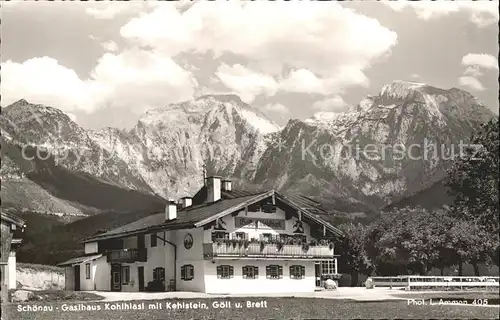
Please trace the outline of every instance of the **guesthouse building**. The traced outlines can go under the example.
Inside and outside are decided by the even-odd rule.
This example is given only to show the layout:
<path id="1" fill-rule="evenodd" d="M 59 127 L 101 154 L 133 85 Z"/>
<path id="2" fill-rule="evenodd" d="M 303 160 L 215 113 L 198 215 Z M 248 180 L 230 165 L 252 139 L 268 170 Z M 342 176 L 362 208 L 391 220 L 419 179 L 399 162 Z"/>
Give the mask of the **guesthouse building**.
<path id="1" fill-rule="evenodd" d="M 157 213 L 118 228 L 84 239 L 85 255 L 62 263 L 66 271 L 66 286 L 68 290 L 139 291 L 187 291 L 226 294 L 236 293 L 287 292 L 311 292 L 322 285 L 326 279 L 335 277 L 338 273 L 335 243 L 342 235 L 340 231 L 322 218 L 326 212 L 319 203 L 307 197 L 296 195 L 284 196 L 272 190 L 260 192 L 249 192 L 232 189 L 232 182 L 213 175 L 205 179 L 205 185 L 192 197 L 184 197 L 177 202 L 169 201 L 166 205 L 165 212 Z"/>

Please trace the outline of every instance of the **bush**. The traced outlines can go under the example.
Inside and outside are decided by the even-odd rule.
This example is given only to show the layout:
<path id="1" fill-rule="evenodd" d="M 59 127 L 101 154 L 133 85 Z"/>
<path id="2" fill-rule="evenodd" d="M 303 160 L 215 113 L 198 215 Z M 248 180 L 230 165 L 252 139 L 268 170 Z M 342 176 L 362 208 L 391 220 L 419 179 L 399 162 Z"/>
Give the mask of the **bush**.
<path id="1" fill-rule="evenodd" d="M 156 280 L 155 280 L 148 282 L 148 284 L 146 290 L 146 291 L 151 292 L 164 292 L 165 290 L 165 285 L 162 281 Z"/>

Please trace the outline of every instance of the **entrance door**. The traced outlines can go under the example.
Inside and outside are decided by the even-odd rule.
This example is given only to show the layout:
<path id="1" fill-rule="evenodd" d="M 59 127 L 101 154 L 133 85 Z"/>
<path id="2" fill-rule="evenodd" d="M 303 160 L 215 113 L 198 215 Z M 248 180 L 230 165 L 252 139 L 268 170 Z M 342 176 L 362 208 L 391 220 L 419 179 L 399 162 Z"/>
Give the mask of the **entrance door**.
<path id="1" fill-rule="evenodd" d="M 321 276 L 321 264 L 318 262 L 316 262 L 315 265 L 315 283 L 316 287 L 322 287 Z"/>
<path id="2" fill-rule="evenodd" d="M 139 268 L 138 266 L 138 277 L 139 291 L 141 292 L 145 291 L 144 284 L 144 267 L 140 266 Z"/>
<path id="3" fill-rule="evenodd" d="M 80 267 L 81 266 L 77 265 L 75 266 L 74 267 L 74 285 L 75 283 L 74 290 L 76 291 L 80 291 Z"/>
<path id="4" fill-rule="evenodd" d="M 111 291 L 121 291 L 121 265 L 119 264 L 113 264 L 111 267 Z"/>

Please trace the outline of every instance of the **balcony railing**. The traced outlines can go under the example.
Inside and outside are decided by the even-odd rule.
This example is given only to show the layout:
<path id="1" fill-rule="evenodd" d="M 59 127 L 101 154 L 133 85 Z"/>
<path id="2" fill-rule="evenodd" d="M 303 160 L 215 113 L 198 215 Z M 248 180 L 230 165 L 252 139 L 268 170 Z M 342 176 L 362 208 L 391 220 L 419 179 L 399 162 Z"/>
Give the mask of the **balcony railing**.
<path id="1" fill-rule="evenodd" d="M 107 261 L 109 262 L 132 263 L 137 261 L 140 262 L 147 262 L 147 249 L 145 248 L 137 249 L 133 249 L 108 250 L 107 255 Z"/>
<path id="2" fill-rule="evenodd" d="M 217 257 L 246 257 L 281 258 L 296 258 L 300 259 L 323 258 L 333 258 L 334 252 L 333 247 L 326 245 L 307 246 L 297 245 L 289 245 L 267 244 L 251 243 L 246 245 L 242 244 L 224 243 L 205 243 L 203 245 L 204 255 L 205 259 L 211 259 Z"/>

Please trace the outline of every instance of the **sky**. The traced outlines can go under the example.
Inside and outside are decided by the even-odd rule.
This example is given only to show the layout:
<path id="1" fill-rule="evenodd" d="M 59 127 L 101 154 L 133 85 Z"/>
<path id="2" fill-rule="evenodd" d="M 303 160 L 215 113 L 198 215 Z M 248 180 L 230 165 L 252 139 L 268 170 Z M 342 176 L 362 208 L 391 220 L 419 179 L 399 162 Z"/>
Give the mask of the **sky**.
<path id="1" fill-rule="evenodd" d="M 322 112 L 345 112 L 367 95 L 376 95 L 382 86 L 396 80 L 411 80 L 446 89 L 454 87 L 463 89 L 478 97 L 489 108 L 498 114 L 498 1 L 440 1 L 431 3 L 425 0 L 413 2 L 389 1 L 315 2 L 304 1 L 284 2 L 195 1 L 169 2 L 14 2 L 2 3 L 1 16 L 1 105 L 6 106 L 20 99 L 61 109 L 83 127 L 93 129 L 108 127 L 131 128 L 146 110 L 192 99 L 204 94 L 236 93 L 245 102 L 259 109 L 281 126 L 291 119 L 306 119 Z"/>

